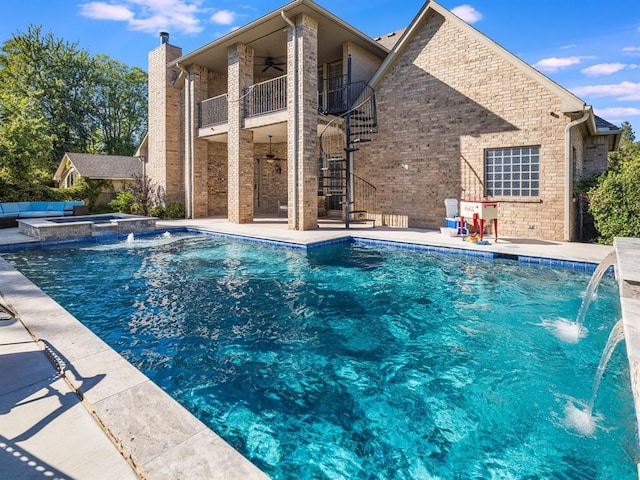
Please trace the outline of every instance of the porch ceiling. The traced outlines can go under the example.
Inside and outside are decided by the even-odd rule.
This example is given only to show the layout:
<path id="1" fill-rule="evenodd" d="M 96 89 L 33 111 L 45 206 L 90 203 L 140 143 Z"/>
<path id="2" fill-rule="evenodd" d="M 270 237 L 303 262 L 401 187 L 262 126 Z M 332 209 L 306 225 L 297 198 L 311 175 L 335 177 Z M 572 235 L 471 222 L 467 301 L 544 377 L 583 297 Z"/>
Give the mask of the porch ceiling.
<path id="1" fill-rule="evenodd" d="M 196 63 L 218 73 L 226 73 L 228 48 L 238 43 L 249 45 L 255 49 L 256 74 L 262 77 L 280 76 L 282 72 L 272 68 L 263 73 L 264 58 L 270 57 L 285 61 L 287 50 L 287 24 L 281 16 L 281 10 L 292 20 L 303 13 L 318 21 L 318 63 L 321 64 L 341 59 L 343 42 L 353 42 L 376 56 L 383 58 L 387 55 L 388 50 L 372 39 L 316 4 L 308 0 L 297 0 L 250 23 L 172 62 L 169 66 L 179 63 L 184 66 Z M 286 72 L 286 64 L 282 66 Z"/>
<path id="2" fill-rule="evenodd" d="M 254 135 L 253 139 L 254 143 L 269 143 L 269 136 L 271 136 L 274 143 L 287 142 L 288 128 L 287 123 L 277 123 L 254 128 L 252 130 Z M 215 142 L 228 143 L 228 137 L 227 133 L 222 133 L 220 134 L 200 137 L 211 142 Z M 326 120 L 318 121 L 317 130 L 317 135 L 319 136 L 325 128 Z M 334 134 L 340 134 L 341 132 L 340 127 L 329 127 L 329 133 Z"/>

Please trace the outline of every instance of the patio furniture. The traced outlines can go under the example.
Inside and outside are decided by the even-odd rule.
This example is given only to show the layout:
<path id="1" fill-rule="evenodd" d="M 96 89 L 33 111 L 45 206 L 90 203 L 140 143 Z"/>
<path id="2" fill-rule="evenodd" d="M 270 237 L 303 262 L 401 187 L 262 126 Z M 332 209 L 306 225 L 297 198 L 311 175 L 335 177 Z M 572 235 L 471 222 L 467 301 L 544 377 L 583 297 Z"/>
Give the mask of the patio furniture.
<path id="1" fill-rule="evenodd" d="M 74 215 L 74 207 L 84 206 L 84 202 L 80 201 L 38 201 L 36 202 L 10 202 L 0 203 L 0 228 L 8 228 L 17 227 L 17 220 L 27 218 L 54 217 L 58 217 Z"/>

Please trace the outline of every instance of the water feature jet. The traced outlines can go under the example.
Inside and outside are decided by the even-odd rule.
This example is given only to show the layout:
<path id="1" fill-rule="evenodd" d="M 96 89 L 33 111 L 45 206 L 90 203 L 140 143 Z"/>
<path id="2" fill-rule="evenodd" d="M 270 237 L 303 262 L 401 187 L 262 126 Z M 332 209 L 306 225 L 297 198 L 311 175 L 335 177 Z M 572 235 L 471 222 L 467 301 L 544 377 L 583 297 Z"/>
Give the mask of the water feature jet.
<path id="1" fill-rule="evenodd" d="M 587 311 L 592 300 L 595 296 L 599 285 L 605 273 L 608 269 L 616 264 L 617 258 L 615 250 L 613 250 L 600 262 L 592 275 L 587 287 L 580 307 L 575 322 L 560 318 L 550 322 L 543 322 L 544 326 L 551 330 L 554 335 L 563 341 L 570 343 L 576 343 L 587 335 L 587 330 L 584 326 Z"/>
<path id="2" fill-rule="evenodd" d="M 593 410 L 597 393 L 607 365 L 616 347 L 624 338 L 624 328 L 623 321 L 619 320 L 613 327 L 601 356 L 594 380 L 591 397 L 583 410 L 571 404 L 565 408 L 565 424 L 583 435 L 591 435 L 595 431 L 597 418 L 593 417 Z"/>
<path id="3" fill-rule="evenodd" d="M 597 289 L 605 272 L 612 266 L 614 266 L 617 260 L 617 256 L 615 250 L 613 250 L 600 262 L 593 274 L 589 282 L 575 322 L 579 327 L 583 326 L 588 309 L 591 301 L 594 297 L 597 291 Z"/>

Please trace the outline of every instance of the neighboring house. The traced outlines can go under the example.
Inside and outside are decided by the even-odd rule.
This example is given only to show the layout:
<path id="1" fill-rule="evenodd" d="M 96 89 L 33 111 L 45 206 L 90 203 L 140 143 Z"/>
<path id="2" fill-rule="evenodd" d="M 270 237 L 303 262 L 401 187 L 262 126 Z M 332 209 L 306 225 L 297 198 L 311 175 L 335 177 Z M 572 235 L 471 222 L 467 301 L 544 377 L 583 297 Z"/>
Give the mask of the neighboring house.
<path id="1" fill-rule="evenodd" d="M 96 204 L 101 205 L 107 204 L 120 191 L 130 182 L 135 179 L 143 176 L 143 163 L 140 158 L 127 156 L 85 154 L 79 153 L 65 153 L 54 176 L 54 180 L 60 188 L 71 188 L 80 177 L 95 180 L 106 180 L 108 185 L 97 199 Z"/>
<path id="2" fill-rule="evenodd" d="M 433 228 L 444 226 L 446 198 L 499 201 L 500 236 L 576 241 L 580 238 L 582 215 L 573 187 L 574 181 L 607 168 L 607 152 L 617 148 L 621 130 L 594 115 L 592 108 L 436 3 L 428 0 L 407 29 L 373 40 L 310 0 L 297 0 L 186 55 L 161 32 L 161 45 L 149 54 L 149 133 L 138 154 L 148 159 L 147 175 L 164 190 L 165 200 L 183 202 L 188 217 L 225 216 L 233 223 L 252 222 L 255 214 L 277 212 L 280 204 L 287 203 L 289 229 L 317 229 L 319 209 L 348 216 L 352 220 L 376 218 L 376 225 Z"/>

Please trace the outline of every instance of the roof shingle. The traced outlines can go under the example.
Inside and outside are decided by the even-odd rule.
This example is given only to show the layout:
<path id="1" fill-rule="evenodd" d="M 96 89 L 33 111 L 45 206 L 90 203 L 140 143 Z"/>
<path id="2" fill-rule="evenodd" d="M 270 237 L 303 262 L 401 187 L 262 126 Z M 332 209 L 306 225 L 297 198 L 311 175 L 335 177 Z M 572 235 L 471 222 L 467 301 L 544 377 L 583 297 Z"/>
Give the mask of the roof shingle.
<path id="1" fill-rule="evenodd" d="M 143 170 L 143 165 L 139 158 L 126 156 L 85 154 L 81 153 L 66 153 L 65 155 L 71 162 L 81 176 L 93 179 L 130 179 L 142 176 Z"/>

